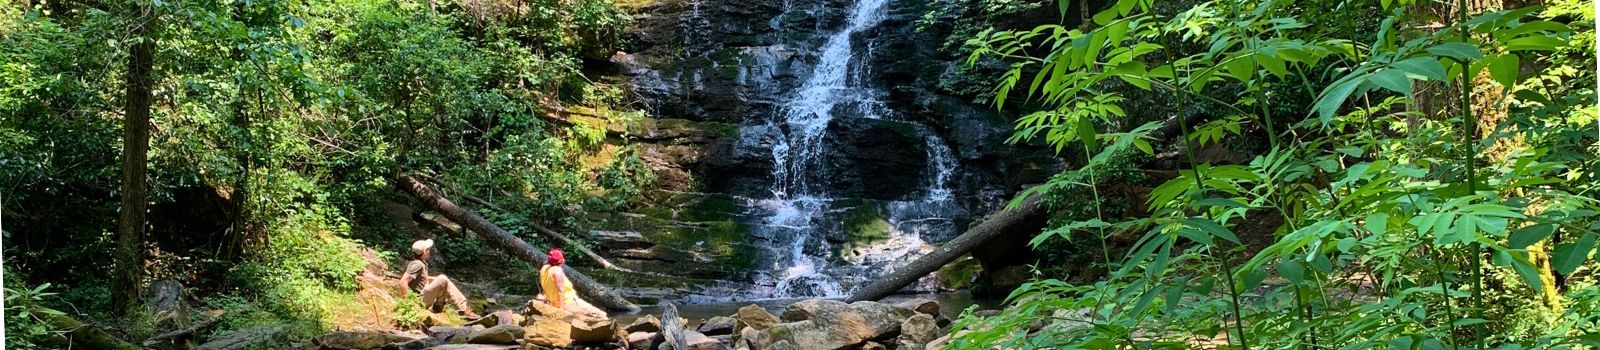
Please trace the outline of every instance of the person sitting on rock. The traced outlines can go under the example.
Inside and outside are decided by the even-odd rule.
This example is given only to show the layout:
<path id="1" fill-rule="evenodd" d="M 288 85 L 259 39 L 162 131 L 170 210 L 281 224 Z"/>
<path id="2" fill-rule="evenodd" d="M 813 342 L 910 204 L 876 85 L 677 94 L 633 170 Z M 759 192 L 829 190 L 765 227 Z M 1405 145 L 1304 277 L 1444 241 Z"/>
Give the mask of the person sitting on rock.
<path id="1" fill-rule="evenodd" d="M 557 307 L 572 313 L 580 319 L 589 320 L 605 320 L 607 316 L 605 312 L 580 298 L 564 272 L 564 252 L 557 247 L 549 251 L 547 263 L 541 267 L 539 275 L 540 295 L 547 304 Z"/>
<path id="2" fill-rule="evenodd" d="M 402 296 L 408 295 L 411 290 L 419 293 L 421 300 L 430 310 L 434 310 L 441 306 L 446 297 L 465 318 L 474 319 L 479 317 L 471 310 L 466 298 L 453 281 L 443 274 L 435 276 L 430 276 L 426 262 L 431 255 L 431 249 L 434 243 L 430 238 L 413 242 L 411 248 L 416 258 L 409 261 L 398 283 L 402 290 Z"/>

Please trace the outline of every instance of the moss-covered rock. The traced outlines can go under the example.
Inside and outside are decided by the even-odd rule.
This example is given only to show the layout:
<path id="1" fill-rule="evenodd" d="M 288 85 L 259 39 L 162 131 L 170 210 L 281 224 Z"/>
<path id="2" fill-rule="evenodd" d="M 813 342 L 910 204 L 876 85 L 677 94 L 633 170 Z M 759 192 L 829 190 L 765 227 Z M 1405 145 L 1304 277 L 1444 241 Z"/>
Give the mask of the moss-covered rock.
<path id="1" fill-rule="evenodd" d="M 968 256 L 963 256 L 957 260 L 945 265 L 935 272 L 941 287 L 948 289 L 963 289 L 971 287 L 978 274 L 982 269 L 976 260 Z"/>

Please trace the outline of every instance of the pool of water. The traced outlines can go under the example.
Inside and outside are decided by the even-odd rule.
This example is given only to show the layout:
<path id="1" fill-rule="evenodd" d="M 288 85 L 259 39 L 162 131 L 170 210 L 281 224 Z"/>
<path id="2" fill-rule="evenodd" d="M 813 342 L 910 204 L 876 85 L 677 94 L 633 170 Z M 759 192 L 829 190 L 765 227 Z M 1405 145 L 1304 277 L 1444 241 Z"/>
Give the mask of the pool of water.
<path id="1" fill-rule="evenodd" d="M 697 325 L 702 321 L 717 316 L 732 316 L 743 306 L 754 304 L 759 305 L 775 315 L 780 315 L 786 306 L 802 299 L 767 299 L 760 300 L 731 303 L 686 304 L 677 305 L 680 317 L 687 319 L 691 325 Z M 914 294 L 889 296 L 879 302 L 894 303 L 915 298 L 927 298 L 939 301 L 942 314 L 949 318 L 954 318 L 967 308 L 976 305 L 980 309 L 998 309 L 1003 300 L 974 298 L 968 291 L 961 291 L 931 294 Z M 610 317 L 625 325 L 645 315 L 660 315 L 661 311 L 658 305 L 646 305 L 637 313 L 612 313 Z"/>

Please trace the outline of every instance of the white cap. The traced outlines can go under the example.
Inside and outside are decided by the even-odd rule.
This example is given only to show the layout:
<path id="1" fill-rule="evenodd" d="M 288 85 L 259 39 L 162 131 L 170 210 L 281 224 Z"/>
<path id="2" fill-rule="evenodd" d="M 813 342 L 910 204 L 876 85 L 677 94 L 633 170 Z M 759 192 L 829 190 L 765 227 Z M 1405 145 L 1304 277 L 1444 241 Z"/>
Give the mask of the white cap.
<path id="1" fill-rule="evenodd" d="M 433 247 L 434 241 L 431 239 L 425 239 L 423 240 L 419 240 L 414 242 L 411 246 L 412 251 L 417 254 L 421 254 L 425 251 Z"/>

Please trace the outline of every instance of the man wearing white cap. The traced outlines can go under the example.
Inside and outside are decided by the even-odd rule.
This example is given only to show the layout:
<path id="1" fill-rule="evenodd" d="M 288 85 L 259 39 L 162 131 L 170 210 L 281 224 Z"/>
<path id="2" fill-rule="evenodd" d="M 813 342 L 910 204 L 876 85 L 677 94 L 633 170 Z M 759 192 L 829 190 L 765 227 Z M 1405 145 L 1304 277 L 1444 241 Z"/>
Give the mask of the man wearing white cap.
<path id="1" fill-rule="evenodd" d="M 425 261 L 431 256 L 431 250 L 434 242 L 430 238 L 413 242 L 411 249 L 415 255 L 415 259 L 408 262 L 405 270 L 400 279 L 399 284 L 404 292 L 417 291 L 420 295 L 422 301 L 430 310 L 438 306 L 447 298 L 465 318 L 479 318 L 468 305 L 467 300 L 454 283 L 443 274 L 435 276 L 429 276 L 428 269 Z"/>

